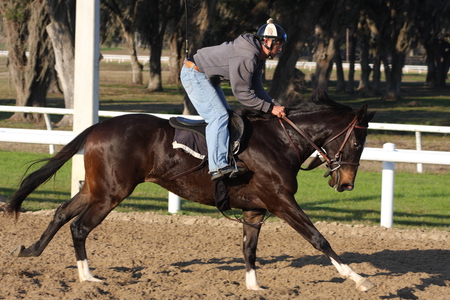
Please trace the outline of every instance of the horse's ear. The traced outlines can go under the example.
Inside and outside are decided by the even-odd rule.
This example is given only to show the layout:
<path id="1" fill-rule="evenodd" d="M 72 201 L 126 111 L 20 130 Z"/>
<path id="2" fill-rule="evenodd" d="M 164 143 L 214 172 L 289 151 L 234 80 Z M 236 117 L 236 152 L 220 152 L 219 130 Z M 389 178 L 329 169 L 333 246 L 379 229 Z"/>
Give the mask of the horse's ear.
<path id="1" fill-rule="evenodd" d="M 362 106 L 357 112 L 358 125 L 359 124 L 361 124 L 367 122 L 367 123 L 371 121 L 374 116 L 374 114 L 376 113 L 372 112 L 368 114 L 367 113 L 367 105 Z"/>
<path id="2" fill-rule="evenodd" d="M 367 122 L 373 121 L 372 120 L 375 114 L 375 112 L 371 112 L 366 116 Z"/>

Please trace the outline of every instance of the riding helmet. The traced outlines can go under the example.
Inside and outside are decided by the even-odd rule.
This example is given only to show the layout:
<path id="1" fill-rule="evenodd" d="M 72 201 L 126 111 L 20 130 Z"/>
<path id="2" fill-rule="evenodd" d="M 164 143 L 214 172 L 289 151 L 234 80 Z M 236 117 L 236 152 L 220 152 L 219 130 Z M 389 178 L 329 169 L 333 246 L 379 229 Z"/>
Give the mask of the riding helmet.
<path id="1" fill-rule="evenodd" d="M 267 24 L 262 25 L 257 32 L 255 36 L 261 39 L 273 39 L 276 41 L 280 41 L 287 42 L 287 35 L 282 27 L 278 25 L 273 23 L 273 20 L 274 19 L 270 18 L 267 20 Z"/>

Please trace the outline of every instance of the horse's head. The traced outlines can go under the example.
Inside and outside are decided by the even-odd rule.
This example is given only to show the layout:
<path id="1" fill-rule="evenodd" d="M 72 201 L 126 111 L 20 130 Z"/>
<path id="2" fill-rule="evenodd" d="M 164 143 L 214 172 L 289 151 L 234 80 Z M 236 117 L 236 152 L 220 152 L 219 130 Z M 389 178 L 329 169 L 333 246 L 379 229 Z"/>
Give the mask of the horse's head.
<path id="1" fill-rule="evenodd" d="M 365 104 L 361 109 L 357 110 L 354 118 L 345 129 L 328 139 L 323 146 L 326 151 L 328 171 L 326 173 L 324 177 L 331 176 L 328 183 L 332 187 L 338 192 L 349 191 L 353 190 L 360 159 L 365 144 L 369 122 L 373 117 L 374 113 L 367 114 L 367 107 Z"/>

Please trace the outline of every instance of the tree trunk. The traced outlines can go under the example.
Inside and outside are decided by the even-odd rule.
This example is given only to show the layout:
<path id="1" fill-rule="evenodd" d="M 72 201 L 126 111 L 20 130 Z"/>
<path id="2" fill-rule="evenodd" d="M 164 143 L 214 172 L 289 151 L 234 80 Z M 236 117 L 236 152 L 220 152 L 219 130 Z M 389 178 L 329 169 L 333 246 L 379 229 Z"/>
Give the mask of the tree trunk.
<path id="1" fill-rule="evenodd" d="M 137 52 L 135 38 L 135 34 L 134 32 L 130 32 L 123 30 L 123 33 L 125 37 L 127 44 L 129 53 L 131 58 L 132 80 L 132 84 L 138 85 L 142 85 L 143 83 L 143 76 L 142 72 L 143 68 L 143 65 L 139 62 Z"/>
<path id="2" fill-rule="evenodd" d="M 16 106 L 23 106 L 26 104 L 25 85 L 25 70 L 28 60 L 26 54 L 26 49 L 27 39 L 24 32 L 26 31 L 25 26 L 15 23 L 14 21 L 4 17 L 3 21 L 8 49 L 8 67 L 14 84 L 16 89 Z M 16 119 L 20 119 L 20 115 L 25 116 L 16 113 L 12 116 Z M 21 30 L 16 30 L 17 27 Z"/>
<path id="3" fill-rule="evenodd" d="M 335 60 L 336 68 L 337 81 L 336 84 L 336 91 L 339 92 L 345 92 L 345 80 L 343 68 L 342 59 L 340 48 L 341 44 L 341 40 L 337 38 L 334 43 L 335 53 L 334 62 Z"/>
<path id="4" fill-rule="evenodd" d="M 163 1 L 159 2 L 155 1 L 151 20 L 149 20 L 150 26 L 150 32 L 147 33 L 150 46 L 149 76 L 148 90 L 152 92 L 155 91 L 163 91 L 162 83 L 161 64 L 161 59 L 164 37 L 167 25 L 169 20 L 163 16 L 160 16 L 160 13 L 168 13 L 169 7 L 169 2 L 165 2 Z"/>
<path id="5" fill-rule="evenodd" d="M 424 47 L 426 51 L 426 56 L 427 72 L 425 85 L 432 87 L 435 87 L 437 82 L 437 73 L 438 73 L 436 69 L 436 56 L 434 47 L 428 44 L 425 44 Z"/>
<path id="6" fill-rule="evenodd" d="M 174 31 L 169 40 L 169 69 L 168 84 L 181 84 L 180 78 L 180 74 L 183 61 L 183 57 L 181 53 L 183 47 L 184 39 L 180 35 L 180 31 Z"/>
<path id="7" fill-rule="evenodd" d="M 74 89 L 74 52 L 73 45 L 69 42 L 70 38 L 65 35 L 61 35 L 56 32 L 64 31 L 57 22 L 53 22 L 47 26 L 47 32 L 48 32 L 53 44 L 53 48 L 55 52 L 55 68 L 63 91 L 64 97 L 65 108 L 73 109 Z M 72 126 L 73 122 L 73 115 L 65 115 L 58 124 L 58 126 Z"/>
<path id="8" fill-rule="evenodd" d="M 373 92 L 377 95 L 379 95 L 381 90 L 381 60 L 379 56 L 379 54 L 378 54 L 374 57 L 373 68 L 373 78 L 371 88 Z"/>
<path id="9" fill-rule="evenodd" d="M 283 53 L 279 59 L 277 67 L 274 73 L 272 83 L 268 91 L 269 94 L 274 98 L 281 104 L 285 104 L 288 98 L 295 97 L 295 94 L 299 94 L 299 90 L 294 83 L 294 79 L 298 70 L 295 67 L 300 55 L 301 48 L 303 47 L 304 43 L 303 41 L 296 41 L 292 39 L 285 46 L 282 53 Z"/>
<path id="10" fill-rule="evenodd" d="M 17 94 L 16 105 L 21 106 L 31 106 L 40 107 L 45 106 L 48 88 L 52 80 L 52 70 L 54 67 L 54 57 L 50 41 L 45 29 L 46 25 L 50 22 L 45 10 L 45 3 L 36 1 L 28 5 L 20 6 L 10 3 L 10 8 L 14 9 L 17 14 L 23 13 L 29 19 L 18 20 L 4 16 L 3 20 L 7 35 L 9 55 L 9 67 L 15 83 Z M 43 121 L 42 114 L 32 114 L 16 113 L 10 118 L 13 120 L 26 121 L 36 123 Z M 26 49 L 29 51 L 28 59 L 25 54 Z"/>
<path id="11" fill-rule="evenodd" d="M 348 80 L 347 91 L 348 93 L 353 94 L 354 92 L 355 82 L 354 78 L 355 72 L 356 52 L 357 44 L 357 38 L 356 34 L 354 30 L 350 30 L 349 45 L 349 69 Z"/>
<path id="12" fill-rule="evenodd" d="M 55 67 L 64 95 L 64 100 L 65 108 L 72 109 L 74 104 L 74 74 L 75 52 L 75 1 L 73 0 L 64 1 L 58 0 L 47 0 L 47 9 L 51 22 L 46 28 L 52 42 L 55 55 Z M 73 126 L 73 115 L 65 115 L 58 123 L 57 126 Z"/>
<path id="13" fill-rule="evenodd" d="M 406 55 L 401 52 L 394 52 L 392 55 L 392 66 L 390 80 L 385 96 L 385 100 L 390 101 L 396 101 L 401 99 L 401 89 L 402 75 L 402 71 L 404 64 Z"/>
<path id="14" fill-rule="evenodd" d="M 450 44 L 442 40 L 433 39 L 432 41 L 424 45 L 426 52 L 426 62 L 428 69 L 426 80 L 426 85 L 433 87 L 445 87 L 446 85 L 447 74 L 449 70 L 450 64 Z"/>
<path id="15" fill-rule="evenodd" d="M 313 85 L 314 89 L 320 89 L 326 91 L 328 90 L 328 84 L 333 65 L 333 59 L 335 55 L 335 51 L 334 38 L 330 38 L 327 42 L 326 40 L 321 38 L 319 42 L 317 50 L 315 54 L 316 59 L 316 68 L 314 76 Z"/>
<path id="16" fill-rule="evenodd" d="M 369 41 L 368 39 L 370 38 L 367 31 L 363 29 L 363 34 L 360 35 L 360 55 L 361 75 L 358 90 L 363 92 L 368 91 L 370 88 L 370 75 L 372 70 L 369 64 Z"/>
<path id="17" fill-rule="evenodd" d="M 162 83 L 161 68 L 162 43 L 153 43 L 151 46 L 150 60 L 149 65 L 149 75 L 150 73 L 149 79 L 148 90 L 152 92 L 157 91 L 163 91 Z"/>
<path id="18" fill-rule="evenodd" d="M 391 67 L 388 60 L 387 56 L 382 56 L 381 59 L 382 62 L 384 67 L 385 77 L 385 94 L 386 92 L 386 91 L 390 90 L 391 80 L 392 82 L 391 78 L 392 76 Z"/>

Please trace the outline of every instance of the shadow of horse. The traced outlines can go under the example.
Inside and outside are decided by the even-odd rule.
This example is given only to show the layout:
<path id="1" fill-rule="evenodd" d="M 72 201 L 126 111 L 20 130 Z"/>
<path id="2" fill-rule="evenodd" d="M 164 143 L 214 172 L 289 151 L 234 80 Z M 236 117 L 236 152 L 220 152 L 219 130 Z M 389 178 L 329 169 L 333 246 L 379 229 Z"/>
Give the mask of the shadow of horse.
<path id="1" fill-rule="evenodd" d="M 421 278 L 421 284 L 416 284 L 410 285 L 405 280 L 405 287 L 398 290 L 396 295 L 388 295 L 380 296 L 380 299 L 398 298 L 399 295 L 404 299 L 418 299 L 413 292 L 415 290 L 424 290 L 431 286 L 446 286 L 446 282 L 450 277 L 450 250 L 433 249 L 427 250 L 385 250 L 370 254 L 364 254 L 352 252 L 345 252 L 340 256 L 346 261 L 352 261 L 352 263 L 369 263 L 381 271 L 374 274 L 366 274 L 362 273 L 362 275 L 371 277 L 382 276 L 401 276 L 409 272 L 416 273 L 425 273 L 431 276 L 427 278 Z M 261 266 L 274 264 L 281 261 L 289 263 L 287 267 L 300 268 L 310 265 L 323 266 L 330 266 L 329 260 L 324 255 L 317 255 L 300 257 L 296 257 L 288 255 L 278 255 L 280 256 L 261 257 L 258 261 Z M 232 271 L 244 270 L 244 259 L 225 257 L 223 258 L 215 258 L 207 260 L 194 259 L 189 261 L 182 261 L 174 263 L 171 265 L 183 268 L 195 265 L 208 265 L 215 264 L 217 269 Z M 342 282 L 346 279 L 338 278 L 333 278 L 332 282 Z"/>
<path id="2" fill-rule="evenodd" d="M 365 254 L 346 252 L 341 256 L 346 260 L 350 260 L 355 263 L 369 262 L 374 266 L 379 269 L 385 270 L 370 276 L 378 276 L 382 275 L 397 276 L 410 272 L 417 273 L 425 273 L 434 276 L 422 279 L 422 284 L 414 286 L 418 289 L 422 290 L 432 285 L 445 286 L 445 280 L 450 279 L 450 250 L 435 249 L 425 250 L 413 249 L 415 250 L 385 250 L 371 254 Z"/>

